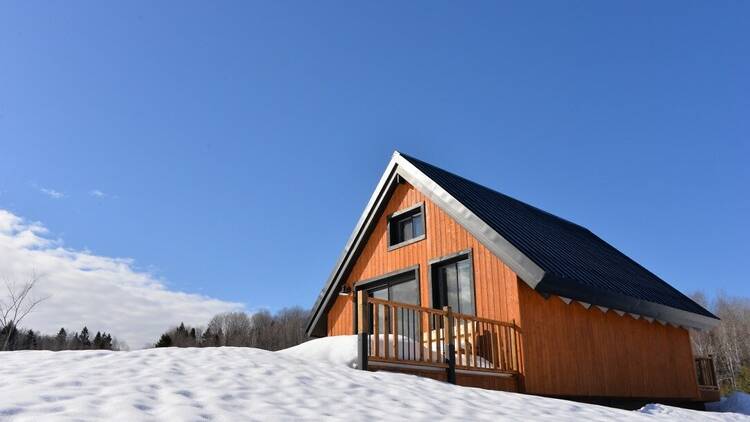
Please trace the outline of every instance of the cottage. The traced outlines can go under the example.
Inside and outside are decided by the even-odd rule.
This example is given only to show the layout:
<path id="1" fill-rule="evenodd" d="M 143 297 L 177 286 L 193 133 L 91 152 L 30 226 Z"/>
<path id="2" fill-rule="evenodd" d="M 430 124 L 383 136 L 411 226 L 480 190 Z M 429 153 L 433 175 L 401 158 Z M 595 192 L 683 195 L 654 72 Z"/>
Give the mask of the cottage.
<path id="1" fill-rule="evenodd" d="M 307 334 L 315 336 L 360 335 L 360 369 L 406 372 L 471 386 L 627 406 L 653 400 L 698 404 L 719 398 L 712 359 L 693 355 L 688 329 L 706 329 L 717 325 L 718 318 L 587 229 L 522 202 L 407 155 L 395 152 L 314 306 Z"/>

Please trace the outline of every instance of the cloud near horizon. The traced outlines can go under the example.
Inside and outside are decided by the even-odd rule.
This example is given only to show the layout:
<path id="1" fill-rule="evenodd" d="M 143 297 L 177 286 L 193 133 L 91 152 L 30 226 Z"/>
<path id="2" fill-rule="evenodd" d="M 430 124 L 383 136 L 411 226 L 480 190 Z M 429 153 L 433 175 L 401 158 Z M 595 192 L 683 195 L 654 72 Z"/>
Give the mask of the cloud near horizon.
<path id="1" fill-rule="evenodd" d="M 156 341 L 158 336 L 168 328 L 181 322 L 193 325 L 205 325 L 214 314 L 244 308 L 242 304 L 224 301 L 206 296 L 170 290 L 153 274 L 134 269 L 133 259 L 100 256 L 87 251 L 79 251 L 63 247 L 62 241 L 50 239 L 48 230 L 40 223 L 28 221 L 6 210 L 0 209 L 0 276 L 23 283 L 33 272 L 40 276 L 34 295 L 49 298 L 40 305 L 37 310 L 23 321 L 22 326 L 53 335 L 61 327 L 78 332 L 85 324 L 91 332 L 106 331 L 125 342 L 132 348 L 141 348 Z"/>

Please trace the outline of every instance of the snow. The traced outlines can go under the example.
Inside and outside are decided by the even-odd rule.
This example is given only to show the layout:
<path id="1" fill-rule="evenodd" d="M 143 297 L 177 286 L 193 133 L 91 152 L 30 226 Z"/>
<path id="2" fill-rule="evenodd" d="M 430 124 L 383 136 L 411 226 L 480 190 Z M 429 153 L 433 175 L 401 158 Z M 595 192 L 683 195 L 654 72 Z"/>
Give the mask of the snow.
<path id="1" fill-rule="evenodd" d="M 270 352 L 251 348 L 153 349 L 126 352 L 90 351 L 50 352 L 42 351 L 0 352 L 0 421 L 189 421 L 348 420 L 407 420 L 411 421 L 458 420 L 655 421 L 750 421 L 750 417 L 734 413 L 699 412 L 658 405 L 649 405 L 636 412 L 533 396 L 463 387 L 403 374 L 360 371 L 352 368 L 356 359 L 356 336 L 344 336 L 319 339 L 279 352 Z"/>
<path id="2" fill-rule="evenodd" d="M 750 415 L 750 394 L 741 392 L 736 392 L 725 398 L 722 398 L 721 402 L 709 403 L 707 406 L 708 409 L 715 412 L 732 412 Z"/>

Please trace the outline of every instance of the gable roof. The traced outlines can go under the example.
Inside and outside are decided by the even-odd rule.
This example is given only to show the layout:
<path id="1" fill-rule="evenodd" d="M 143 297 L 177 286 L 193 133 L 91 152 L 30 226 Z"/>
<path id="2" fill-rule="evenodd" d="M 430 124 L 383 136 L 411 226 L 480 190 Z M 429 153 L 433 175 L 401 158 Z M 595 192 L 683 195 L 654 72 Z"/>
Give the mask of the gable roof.
<path id="1" fill-rule="evenodd" d="M 718 319 L 698 304 L 585 228 L 520 201 L 410 156 L 395 152 L 387 168 L 315 305 L 308 329 L 309 335 L 324 335 L 325 326 L 320 319 L 345 277 L 374 225 L 398 178 L 403 178 L 453 218 L 507 265 L 530 287 L 545 295 L 554 295 L 684 326 L 701 329 L 712 327 L 718 323 Z"/>

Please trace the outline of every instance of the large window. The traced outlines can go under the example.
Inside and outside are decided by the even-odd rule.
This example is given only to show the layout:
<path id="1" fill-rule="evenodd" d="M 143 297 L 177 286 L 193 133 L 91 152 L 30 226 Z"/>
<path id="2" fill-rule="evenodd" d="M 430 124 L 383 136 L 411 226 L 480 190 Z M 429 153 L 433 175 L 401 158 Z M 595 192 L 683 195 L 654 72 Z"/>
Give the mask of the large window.
<path id="1" fill-rule="evenodd" d="M 473 275 L 472 263 L 470 252 L 465 252 L 449 258 L 433 263 L 431 267 L 432 289 L 432 293 L 433 307 L 439 309 L 445 306 L 450 306 L 453 311 L 471 315 L 475 314 Z"/>
<path id="2" fill-rule="evenodd" d="M 418 266 L 395 274 L 364 282 L 355 286 L 359 290 L 365 290 L 368 296 L 382 300 L 412 305 L 419 305 L 420 301 L 419 292 L 419 283 Z M 371 303 L 370 308 L 370 315 L 374 316 L 373 307 L 379 306 L 378 319 L 379 335 L 393 334 L 393 324 L 398 323 L 398 334 L 404 338 L 418 339 L 420 331 L 420 322 L 413 311 L 401 307 L 389 308 Z M 370 320 L 370 329 L 372 333 L 374 320 Z M 395 309 L 395 312 L 386 312 L 387 309 Z"/>
<path id="3" fill-rule="evenodd" d="M 416 270 L 410 270 L 403 273 L 372 282 L 372 287 L 366 287 L 369 296 L 379 299 L 408 304 L 415 305 L 419 305 L 419 287 Z"/>
<path id="4" fill-rule="evenodd" d="M 413 207 L 397 212 L 390 216 L 388 220 L 389 248 L 393 249 L 402 246 L 421 240 L 425 237 L 425 230 L 424 207 L 422 203 Z"/>

